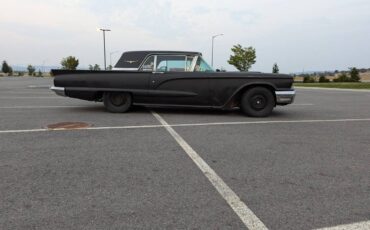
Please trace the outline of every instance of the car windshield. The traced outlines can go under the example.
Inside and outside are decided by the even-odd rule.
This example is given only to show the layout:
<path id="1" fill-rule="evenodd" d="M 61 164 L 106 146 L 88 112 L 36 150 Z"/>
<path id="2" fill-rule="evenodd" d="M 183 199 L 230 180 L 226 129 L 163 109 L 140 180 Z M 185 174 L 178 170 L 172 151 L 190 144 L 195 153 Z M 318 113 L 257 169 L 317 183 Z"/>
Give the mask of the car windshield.
<path id="1" fill-rule="evenodd" d="M 195 72 L 214 72 L 214 70 L 209 66 L 207 62 L 204 61 L 202 57 L 199 56 L 194 69 Z"/>

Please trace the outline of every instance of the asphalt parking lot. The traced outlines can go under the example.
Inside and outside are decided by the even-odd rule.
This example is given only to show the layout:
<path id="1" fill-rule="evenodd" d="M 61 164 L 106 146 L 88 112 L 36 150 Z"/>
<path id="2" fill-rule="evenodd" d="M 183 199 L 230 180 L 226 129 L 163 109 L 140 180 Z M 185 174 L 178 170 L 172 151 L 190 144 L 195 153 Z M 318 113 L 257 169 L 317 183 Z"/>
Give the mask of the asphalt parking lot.
<path id="1" fill-rule="evenodd" d="M 295 104 L 275 109 L 271 117 L 265 118 L 247 118 L 238 111 L 226 111 L 136 108 L 127 114 L 113 114 L 105 112 L 102 104 L 58 97 L 46 88 L 52 84 L 52 78 L 17 78 L 0 78 L 0 229 L 244 229 L 248 227 L 252 229 L 370 229 L 370 92 L 299 89 Z M 90 128 L 75 130 L 48 130 L 46 126 L 61 122 L 83 122 L 89 124 Z"/>

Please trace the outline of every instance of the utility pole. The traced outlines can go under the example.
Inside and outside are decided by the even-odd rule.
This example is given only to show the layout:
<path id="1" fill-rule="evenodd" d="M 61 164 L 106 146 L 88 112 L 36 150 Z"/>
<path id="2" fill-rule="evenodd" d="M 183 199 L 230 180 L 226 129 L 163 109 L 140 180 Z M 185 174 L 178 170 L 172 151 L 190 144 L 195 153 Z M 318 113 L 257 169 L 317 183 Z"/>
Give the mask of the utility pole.
<path id="1" fill-rule="evenodd" d="M 103 32 L 103 38 L 104 54 L 104 68 L 106 71 L 106 47 L 105 36 L 105 32 L 108 32 L 112 30 L 108 29 L 99 28 L 96 30 L 100 31 L 99 30 Z"/>

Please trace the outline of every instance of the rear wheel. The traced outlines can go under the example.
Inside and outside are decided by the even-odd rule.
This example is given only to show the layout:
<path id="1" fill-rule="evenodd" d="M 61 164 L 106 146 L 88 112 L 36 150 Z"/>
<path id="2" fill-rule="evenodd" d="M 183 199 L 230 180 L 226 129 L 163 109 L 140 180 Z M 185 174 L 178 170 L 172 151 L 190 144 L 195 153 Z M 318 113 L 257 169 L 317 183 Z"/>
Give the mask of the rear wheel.
<path id="1" fill-rule="evenodd" d="M 241 108 L 244 113 L 249 116 L 256 117 L 265 117 L 270 115 L 275 105 L 275 101 L 273 93 L 268 89 L 263 87 L 256 87 L 250 89 L 243 94 L 241 100 Z"/>
<path id="2" fill-rule="evenodd" d="M 130 93 L 112 92 L 106 92 L 103 97 L 104 105 L 106 109 L 110 112 L 115 113 L 122 113 L 127 112 L 130 108 L 132 104 L 132 97 Z"/>

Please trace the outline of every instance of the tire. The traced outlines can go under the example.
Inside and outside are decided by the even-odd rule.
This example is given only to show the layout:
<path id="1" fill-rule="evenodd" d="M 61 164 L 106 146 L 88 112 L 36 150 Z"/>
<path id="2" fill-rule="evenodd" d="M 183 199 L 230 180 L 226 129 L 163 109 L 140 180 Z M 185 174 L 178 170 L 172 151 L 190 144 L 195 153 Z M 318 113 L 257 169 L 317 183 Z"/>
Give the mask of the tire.
<path id="1" fill-rule="evenodd" d="M 106 110 L 112 113 L 124 113 L 128 111 L 131 107 L 132 103 L 132 97 L 130 93 L 112 92 L 105 92 L 103 98 L 104 105 L 106 109 Z"/>
<path id="2" fill-rule="evenodd" d="M 249 116 L 254 117 L 266 117 L 270 115 L 275 105 L 275 99 L 273 94 L 269 89 L 262 87 L 254 87 L 245 92 L 242 96 L 241 101 L 241 108 L 244 113 Z"/>

